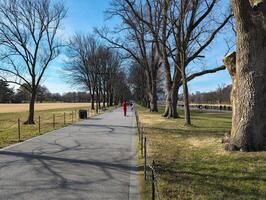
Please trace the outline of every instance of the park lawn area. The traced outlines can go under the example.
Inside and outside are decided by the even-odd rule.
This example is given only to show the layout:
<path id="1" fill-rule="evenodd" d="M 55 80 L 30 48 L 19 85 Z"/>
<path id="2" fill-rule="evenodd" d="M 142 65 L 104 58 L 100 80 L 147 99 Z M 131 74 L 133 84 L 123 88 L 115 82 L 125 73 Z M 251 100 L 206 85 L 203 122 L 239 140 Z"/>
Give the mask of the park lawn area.
<path id="1" fill-rule="evenodd" d="M 68 125 L 72 124 L 72 112 L 73 114 L 73 123 L 78 122 L 78 109 L 85 109 L 89 111 L 89 116 L 94 116 L 96 115 L 95 111 L 91 111 L 89 103 L 87 107 L 83 107 L 63 108 L 57 109 L 41 110 L 35 111 L 35 125 L 24 125 L 23 122 L 27 121 L 28 112 L 0 113 L 0 148 L 2 148 L 18 142 L 19 142 L 18 129 L 18 117 L 21 122 L 21 141 L 24 141 L 33 137 L 44 134 L 44 133 L 61 128 Z M 55 127 L 53 127 L 53 114 L 55 117 Z M 39 115 L 40 117 L 40 133 L 39 130 Z M 65 114 L 65 125 L 64 122 L 64 112 Z M 112 109 L 111 107 L 108 109 Z"/>
<path id="2" fill-rule="evenodd" d="M 165 119 L 161 116 L 164 108 L 160 107 L 159 113 L 150 113 L 146 108 L 138 107 L 139 117 L 144 129 L 144 135 L 147 139 L 148 147 L 148 159 L 150 164 L 154 159 L 156 164 L 157 180 L 158 189 L 161 199 L 235 199 L 266 199 L 266 152 L 251 152 L 247 153 L 241 152 L 230 152 L 224 151 L 223 145 L 220 142 L 221 137 L 230 130 L 231 122 L 231 114 L 227 113 L 210 113 L 192 110 L 192 120 L 193 126 L 189 127 L 184 126 L 183 112 L 179 110 L 182 119 Z M 151 183 L 150 178 L 144 184 L 143 177 L 141 173 L 142 185 L 142 199 L 151 199 Z M 139 161 L 143 167 L 143 160 L 139 159 Z"/>

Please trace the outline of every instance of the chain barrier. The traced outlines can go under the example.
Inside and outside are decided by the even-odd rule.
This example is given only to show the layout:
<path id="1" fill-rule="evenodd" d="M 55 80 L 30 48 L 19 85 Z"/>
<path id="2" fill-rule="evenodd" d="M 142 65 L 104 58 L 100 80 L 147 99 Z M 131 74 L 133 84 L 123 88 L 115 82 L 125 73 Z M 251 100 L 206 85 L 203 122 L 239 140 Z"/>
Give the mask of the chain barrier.
<path id="1" fill-rule="evenodd" d="M 152 200 L 155 200 L 157 196 L 157 199 L 159 200 L 161 199 L 160 194 L 158 187 L 158 176 L 155 167 L 155 162 L 153 159 L 152 164 L 151 164 L 148 159 L 147 150 L 147 141 L 146 137 L 143 137 L 144 128 L 139 119 L 139 115 L 136 107 L 135 106 L 135 111 L 136 123 L 138 132 L 139 142 L 141 146 L 141 154 L 144 158 L 144 174 L 145 182 L 147 179 L 147 167 L 149 168 L 152 173 L 151 175 L 152 191 Z"/>

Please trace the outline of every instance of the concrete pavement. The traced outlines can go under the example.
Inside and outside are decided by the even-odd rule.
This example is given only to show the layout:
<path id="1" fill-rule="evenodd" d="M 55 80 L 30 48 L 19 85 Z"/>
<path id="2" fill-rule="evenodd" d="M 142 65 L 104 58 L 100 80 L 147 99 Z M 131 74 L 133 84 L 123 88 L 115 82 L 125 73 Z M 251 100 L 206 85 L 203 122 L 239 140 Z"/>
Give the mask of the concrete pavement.
<path id="1" fill-rule="evenodd" d="M 127 117 L 122 116 L 122 111 L 119 109 L 113 112 L 109 112 L 91 119 L 82 121 L 75 124 L 32 139 L 16 145 L 0 150 L 0 199 L 35 200 L 44 200 L 48 199 L 63 200 L 85 199 L 98 200 L 114 200 L 139 199 L 139 193 L 137 171 L 135 156 L 136 156 L 135 147 L 136 135 L 135 120 L 133 113 L 129 112 Z"/>

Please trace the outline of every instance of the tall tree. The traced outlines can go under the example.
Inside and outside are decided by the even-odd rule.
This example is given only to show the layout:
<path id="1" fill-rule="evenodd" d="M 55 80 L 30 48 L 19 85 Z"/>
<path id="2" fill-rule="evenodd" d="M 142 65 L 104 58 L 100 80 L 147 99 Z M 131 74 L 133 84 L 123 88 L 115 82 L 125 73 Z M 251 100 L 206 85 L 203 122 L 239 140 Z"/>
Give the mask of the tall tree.
<path id="1" fill-rule="evenodd" d="M 134 100 L 143 106 L 147 107 L 148 106 L 147 87 L 147 82 L 144 69 L 137 63 L 133 61 L 129 69 L 129 76 L 128 80 L 133 94 Z"/>
<path id="2" fill-rule="evenodd" d="M 34 124 L 34 106 L 37 93 L 37 89 L 50 63 L 58 56 L 61 45 L 56 36 L 57 36 L 62 20 L 66 14 L 65 8 L 62 2 L 52 2 L 49 0 L 0 0 L 0 42 L 1 54 L 0 52 L 1 64 L 0 71 L 2 72 L 1 77 L 5 79 L 7 82 L 21 85 L 26 84 L 27 89 L 31 95 L 29 106 L 29 112 L 28 119 L 25 123 L 30 124 Z"/>
<path id="3" fill-rule="evenodd" d="M 4 81 L 0 79 L 0 102 L 3 103 L 8 103 L 12 102 L 12 100 L 14 93 L 13 89 L 9 88 L 8 82 L 7 84 L 5 81 Z"/>
<path id="4" fill-rule="evenodd" d="M 152 0 L 138 1 L 125 0 L 125 2 L 134 14 L 136 16 L 147 25 L 151 33 L 164 66 L 164 70 L 166 87 L 166 104 L 164 116 L 169 117 L 177 117 L 176 107 L 177 105 L 179 87 L 183 85 L 183 90 L 185 102 L 185 120 L 186 124 L 190 124 L 190 117 L 188 97 L 188 91 L 187 82 L 199 76 L 209 73 L 213 73 L 220 70 L 224 70 L 226 66 L 223 66 L 209 70 L 199 70 L 188 77 L 187 72 L 187 68 L 191 62 L 203 56 L 200 55 L 212 42 L 217 34 L 225 25 L 231 16 L 226 16 L 224 20 L 220 23 L 217 23 L 216 20 L 208 20 L 214 11 L 214 5 L 216 5 L 218 1 L 214 0 L 204 1 L 192 0 L 172 1 L 166 0 L 156 1 Z M 148 15 L 148 17 L 144 17 L 144 15 Z"/>
<path id="5" fill-rule="evenodd" d="M 65 75 L 70 83 L 76 86 L 78 86 L 86 90 L 88 90 L 91 95 L 91 101 L 92 109 L 95 109 L 95 101 L 96 103 L 96 109 L 100 106 L 101 100 L 103 103 L 104 108 L 108 101 L 108 105 L 112 105 L 114 97 L 114 85 L 121 66 L 121 59 L 119 55 L 116 51 L 109 49 L 105 46 L 100 43 L 94 36 L 90 35 L 83 35 L 77 34 L 72 38 L 67 52 L 68 60 L 65 67 Z"/>
<path id="6" fill-rule="evenodd" d="M 237 49 L 235 57 L 232 55 L 224 61 L 229 68 L 234 69 L 232 74 L 234 79 L 233 84 L 234 96 L 233 103 L 233 117 L 230 142 L 226 149 L 235 150 L 249 151 L 266 149 L 266 125 L 265 121 L 266 117 L 265 109 L 266 105 L 266 55 L 266 0 L 232 0 L 232 6 L 236 21 L 237 43 Z"/>
<path id="7" fill-rule="evenodd" d="M 104 39 L 114 48 L 118 48 L 125 52 L 126 56 L 124 57 L 130 58 L 139 64 L 139 66 L 143 68 L 147 82 L 147 91 L 149 99 L 149 107 L 151 112 L 158 112 L 157 99 L 157 84 L 158 72 L 162 64 L 156 48 L 154 43 L 151 38 L 152 38 L 147 26 L 144 22 L 134 15 L 134 14 L 122 0 L 113 0 L 110 9 L 106 12 L 111 16 L 115 16 L 120 18 L 121 22 L 120 26 L 116 26 L 112 32 L 114 33 L 115 37 L 111 37 L 107 30 L 97 30 L 97 33 Z M 123 37 L 121 37 L 121 33 L 123 33 Z"/>
<path id="8" fill-rule="evenodd" d="M 209 47 L 216 37 L 218 33 L 222 30 L 229 21 L 233 14 L 230 13 L 221 18 L 221 14 L 218 14 L 216 9 L 219 5 L 217 0 L 200 1 L 198 0 L 182 0 L 180 1 L 169 1 L 167 7 L 170 7 L 169 12 L 169 23 L 171 24 L 171 28 L 170 28 L 173 33 L 173 44 L 174 44 L 172 48 L 168 46 L 170 49 L 170 55 L 181 76 L 184 100 L 184 104 L 185 124 L 191 125 L 191 121 L 189 105 L 188 75 L 187 74 L 188 68 L 192 62 L 198 59 L 203 57 L 202 54 L 207 47 Z M 218 67 L 217 71 L 221 69 Z M 222 68 L 224 69 L 224 65 Z"/>

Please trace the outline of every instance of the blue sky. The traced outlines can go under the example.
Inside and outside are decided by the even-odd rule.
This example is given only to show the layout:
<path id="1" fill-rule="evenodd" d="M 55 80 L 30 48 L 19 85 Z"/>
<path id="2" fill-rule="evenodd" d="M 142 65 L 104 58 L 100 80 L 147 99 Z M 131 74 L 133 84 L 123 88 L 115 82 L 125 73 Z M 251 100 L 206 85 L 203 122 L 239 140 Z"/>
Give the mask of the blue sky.
<path id="1" fill-rule="evenodd" d="M 63 23 L 63 27 L 61 32 L 62 38 L 66 39 L 70 37 L 77 32 L 83 32 L 85 33 L 92 32 L 94 27 L 101 27 L 105 25 L 110 25 L 110 21 L 105 22 L 104 16 L 104 12 L 109 6 L 109 0 L 64 0 L 65 4 L 68 9 L 68 13 L 66 18 Z M 73 91 L 78 91 L 80 88 L 75 88 L 65 82 L 64 78 L 62 76 L 62 68 L 64 64 L 63 60 L 65 59 L 65 55 L 61 55 L 56 62 L 52 63 L 44 78 L 42 84 L 46 86 L 51 92 L 55 92 L 62 93 Z M 230 84 L 231 80 L 229 75 L 227 71 L 223 71 L 215 74 L 207 75 L 198 78 L 194 80 L 189 83 L 190 92 L 192 93 L 198 91 L 209 91 L 213 90 L 217 88 L 219 84 Z M 224 45 L 224 41 L 220 39 L 214 43 L 207 53 L 208 56 L 204 62 L 208 69 L 209 68 L 220 66 L 222 63 L 222 59 L 226 51 L 226 45 Z"/>

